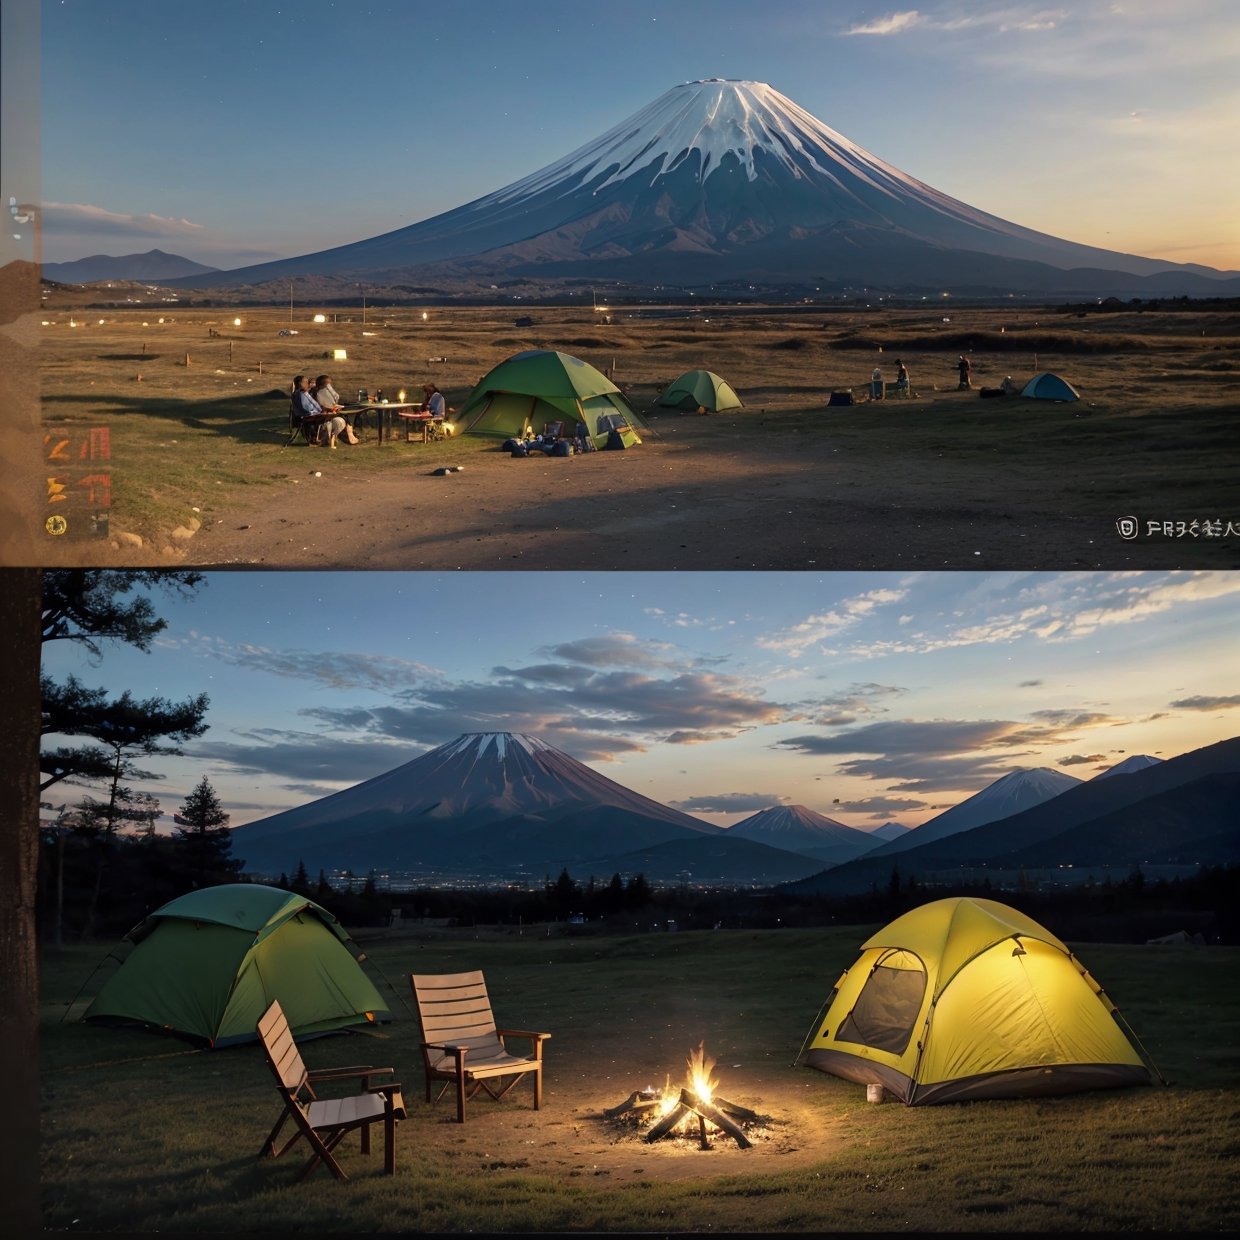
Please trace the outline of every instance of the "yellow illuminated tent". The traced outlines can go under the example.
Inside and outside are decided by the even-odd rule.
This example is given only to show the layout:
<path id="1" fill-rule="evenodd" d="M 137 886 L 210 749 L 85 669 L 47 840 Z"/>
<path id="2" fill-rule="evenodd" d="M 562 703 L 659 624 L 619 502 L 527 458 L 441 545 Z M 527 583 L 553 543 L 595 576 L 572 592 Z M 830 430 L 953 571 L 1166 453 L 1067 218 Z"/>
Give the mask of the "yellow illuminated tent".
<path id="1" fill-rule="evenodd" d="M 995 901 L 958 897 L 927 903 L 899 917 L 863 943 L 858 960 L 838 979 L 822 1020 L 812 1030 L 798 1062 L 859 1083 L 880 1084 L 897 1099 L 910 1105 L 1049 1094 L 1151 1083 L 1158 1070 L 1126 1034 L 1115 1005 L 1062 941 L 1023 913 Z"/>

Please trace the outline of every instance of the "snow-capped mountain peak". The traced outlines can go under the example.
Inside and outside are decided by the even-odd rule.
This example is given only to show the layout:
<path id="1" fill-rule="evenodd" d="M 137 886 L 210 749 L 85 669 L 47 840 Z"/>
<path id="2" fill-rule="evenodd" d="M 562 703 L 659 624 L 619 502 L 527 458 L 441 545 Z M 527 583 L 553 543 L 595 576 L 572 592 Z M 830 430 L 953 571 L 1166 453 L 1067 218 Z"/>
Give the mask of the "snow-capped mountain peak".
<path id="1" fill-rule="evenodd" d="M 1128 774 L 1145 769 L 1164 761 L 1151 755 L 1137 754 L 1128 757 L 1104 770 L 1093 778 L 1098 779 L 1103 779 L 1118 775 Z"/>
<path id="2" fill-rule="evenodd" d="M 1045 802 L 1084 782 L 1075 777 L 1050 768 L 1020 768 L 1009 772 L 970 797 L 909 832 L 903 837 L 875 849 L 875 856 L 900 852 L 999 820 Z"/>

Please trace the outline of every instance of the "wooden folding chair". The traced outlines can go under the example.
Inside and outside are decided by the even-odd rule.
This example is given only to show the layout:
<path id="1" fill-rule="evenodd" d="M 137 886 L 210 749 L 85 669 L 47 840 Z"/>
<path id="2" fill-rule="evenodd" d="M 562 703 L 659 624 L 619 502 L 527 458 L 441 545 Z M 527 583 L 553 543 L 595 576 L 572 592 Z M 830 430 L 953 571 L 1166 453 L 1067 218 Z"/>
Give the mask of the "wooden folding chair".
<path id="1" fill-rule="evenodd" d="M 465 1121 L 465 1102 L 483 1088 L 493 1099 L 500 1100 L 527 1074 L 533 1075 L 534 1109 L 540 1109 L 542 1093 L 542 1045 L 550 1033 L 497 1028 L 482 971 L 440 975 L 410 975 L 422 1033 L 427 1102 L 436 1104 L 451 1085 L 455 1085 L 458 1123 Z M 509 1037 L 531 1040 L 529 1057 L 511 1055 L 504 1040 Z M 437 1096 L 432 1097 L 433 1081 L 444 1081 Z M 497 1091 L 490 1082 L 510 1078 Z"/>
<path id="2" fill-rule="evenodd" d="M 385 1136 L 385 1172 L 390 1175 L 395 1171 L 395 1129 L 397 1121 L 406 1117 L 399 1083 L 371 1084 L 371 1078 L 393 1073 L 392 1067 L 354 1066 L 307 1071 L 279 1003 L 274 1000 L 258 1022 L 257 1032 L 285 1105 L 280 1117 L 259 1152 L 259 1158 L 281 1156 L 303 1137 L 311 1147 L 311 1156 L 299 1174 L 299 1179 L 308 1176 L 321 1162 L 327 1165 L 337 1179 L 348 1179 L 332 1152 L 347 1133 L 360 1129 L 362 1154 L 370 1153 L 370 1126 L 382 1122 Z M 318 1099 L 313 1088 L 313 1082 L 362 1078 L 364 1092 L 340 1098 Z M 297 1132 L 277 1151 L 276 1139 L 287 1119 L 292 1118 Z"/>

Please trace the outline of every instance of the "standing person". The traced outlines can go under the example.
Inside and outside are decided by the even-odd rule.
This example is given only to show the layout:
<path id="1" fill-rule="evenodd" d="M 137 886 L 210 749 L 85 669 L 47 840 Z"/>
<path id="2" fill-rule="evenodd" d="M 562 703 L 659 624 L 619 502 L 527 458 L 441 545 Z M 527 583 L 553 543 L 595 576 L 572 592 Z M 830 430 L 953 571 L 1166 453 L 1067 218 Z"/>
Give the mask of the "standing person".
<path id="1" fill-rule="evenodd" d="M 958 364 L 959 379 L 958 390 L 963 390 L 971 388 L 971 361 L 965 356 L 961 354 Z"/>
<path id="2" fill-rule="evenodd" d="M 906 396 L 910 395 L 910 380 L 908 371 L 901 359 L 897 359 L 896 390 Z"/>
<path id="3" fill-rule="evenodd" d="M 340 414 L 343 418 L 343 407 L 338 394 L 332 385 L 330 375 L 319 375 L 310 390 L 311 396 L 321 407 L 324 412 Z M 347 443 L 354 445 L 360 442 L 347 418 L 345 418 L 344 436 Z"/>
<path id="4" fill-rule="evenodd" d="M 871 382 L 871 398 L 874 400 L 880 400 L 883 396 L 883 386 L 882 373 L 880 368 L 876 366 L 872 371 Z"/>
<path id="5" fill-rule="evenodd" d="M 309 381 L 306 376 L 299 375 L 294 378 L 292 400 L 293 414 L 299 423 L 305 418 L 322 416 L 326 412 L 311 395 L 309 389 Z M 327 445 L 334 450 L 337 446 L 337 437 L 346 427 L 344 417 L 334 416 L 323 421 L 313 442 L 322 444 L 324 430 L 327 434 Z"/>

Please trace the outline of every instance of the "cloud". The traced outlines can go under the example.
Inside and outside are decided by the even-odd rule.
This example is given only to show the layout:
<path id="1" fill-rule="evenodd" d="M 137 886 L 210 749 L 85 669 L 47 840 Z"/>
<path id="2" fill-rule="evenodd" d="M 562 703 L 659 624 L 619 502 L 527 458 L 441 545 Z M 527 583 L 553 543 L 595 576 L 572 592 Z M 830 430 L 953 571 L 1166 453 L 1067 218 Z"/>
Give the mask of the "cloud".
<path id="1" fill-rule="evenodd" d="M 884 36 L 901 33 L 925 22 L 925 20 L 917 10 L 894 13 L 865 23 L 854 25 L 843 32 L 846 36 L 866 35 L 871 36 Z"/>
<path id="2" fill-rule="evenodd" d="M 89 233 L 93 235 L 137 238 L 200 237 L 205 233 L 204 226 L 183 218 L 177 219 L 150 214 L 140 215 L 114 212 L 95 205 L 49 202 L 43 204 L 42 212 L 44 235 L 49 239 L 59 233 Z"/>
<path id="3" fill-rule="evenodd" d="M 190 640 L 157 639 L 160 646 L 167 649 L 181 649 L 229 664 L 287 678 L 319 683 L 334 689 L 366 689 L 388 692 L 401 685 L 439 678 L 441 673 L 421 662 L 388 656 L 336 651 L 325 656 L 323 650 L 288 647 L 277 649 L 195 634 Z"/>
<path id="4" fill-rule="evenodd" d="M 1240 707 L 1240 695 L 1220 696 L 1214 696 L 1197 695 L 1191 697 L 1175 700 L 1168 704 L 1172 707 L 1185 710 L 1210 711 Z"/>
<path id="5" fill-rule="evenodd" d="M 907 595 L 907 589 L 879 588 L 842 601 L 829 611 L 809 616 L 776 636 L 761 636 L 754 642 L 759 648 L 779 652 L 797 659 L 811 647 L 822 643 L 868 618 L 880 607 L 902 601 Z"/>
<path id="6" fill-rule="evenodd" d="M 1044 745 L 1068 742 L 1076 732 L 1125 722 L 1108 715 L 1082 710 L 1049 710 L 1035 713 L 1031 721 L 989 720 L 909 720 L 880 721 L 829 736 L 810 734 L 782 738 L 772 746 L 814 756 L 837 755 L 850 758 L 837 766 L 840 774 L 866 779 L 888 781 L 887 791 L 919 792 L 946 791 L 980 787 L 1009 772 L 1020 760 Z"/>
<path id="7" fill-rule="evenodd" d="M 906 692 L 904 688 L 871 682 L 854 684 L 846 689 L 805 707 L 806 716 L 818 727 L 840 727 L 855 723 L 859 717 L 883 714 L 889 709 L 881 703 L 883 699 L 900 696 Z"/>
<path id="8" fill-rule="evenodd" d="M 310 784 L 322 790 L 315 795 L 325 795 L 343 785 L 352 785 L 386 772 L 418 756 L 420 750 L 367 736 L 347 740 L 319 734 L 259 729 L 238 741 L 204 740 L 186 746 L 185 753 L 193 758 L 225 764 L 235 774 L 262 777 L 274 776 Z"/>
<path id="9" fill-rule="evenodd" d="M 628 633 L 614 632 L 599 636 L 563 643 L 547 648 L 545 652 L 552 656 L 590 667 L 627 667 L 655 669 L 684 666 L 687 660 L 684 654 L 671 643 L 657 642 Z"/>
<path id="10" fill-rule="evenodd" d="M 689 813 L 743 813 L 750 814 L 790 802 L 790 797 L 764 793 L 751 792 L 747 793 L 724 793 L 692 796 L 683 800 L 667 802 L 673 807 Z"/>
<path id="11" fill-rule="evenodd" d="M 1101 754 L 1093 754 L 1091 755 L 1071 755 L 1057 760 L 1057 764 L 1062 767 L 1067 767 L 1079 765 L 1096 765 L 1107 761 L 1107 755 Z"/>
<path id="12" fill-rule="evenodd" d="M 859 642 L 846 648 L 847 655 L 870 658 L 894 654 L 921 654 L 980 645 L 1007 644 L 1030 640 L 1054 645 L 1093 636 L 1110 627 L 1144 622 L 1174 612 L 1187 610 L 1240 593 L 1240 572 L 1203 570 L 1199 571 L 1100 573 L 1068 573 L 1025 578 L 1020 587 L 1012 586 L 1007 596 L 1015 606 L 994 612 L 982 599 L 983 618 L 978 618 L 971 607 L 957 608 L 936 630 L 924 621 L 921 627 L 898 637 Z"/>
<path id="13" fill-rule="evenodd" d="M 918 813 L 928 808 L 925 800 L 905 797 L 874 796 L 854 800 L 832 803 L 829 814 L 842 813 L 867 816 L 879 822 L 884 822 L 901 813 Z"/>

